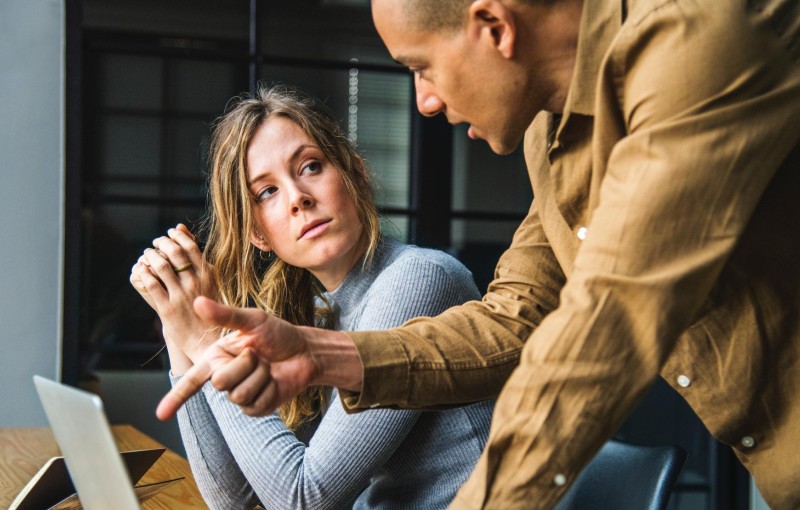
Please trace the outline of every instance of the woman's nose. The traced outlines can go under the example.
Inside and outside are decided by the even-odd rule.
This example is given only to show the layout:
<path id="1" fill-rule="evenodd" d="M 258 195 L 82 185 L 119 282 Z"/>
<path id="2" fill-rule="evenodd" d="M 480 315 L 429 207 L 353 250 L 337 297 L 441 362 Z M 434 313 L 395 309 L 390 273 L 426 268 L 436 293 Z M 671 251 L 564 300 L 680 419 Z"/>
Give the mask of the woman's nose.
<path id="1" fill-rule="evenodd" d="M 293 214 L 297 213 L 314 205 L 314 201 L 311 195 L 300 189 L 295 189 L 292 194 L 290 206 Z"/>

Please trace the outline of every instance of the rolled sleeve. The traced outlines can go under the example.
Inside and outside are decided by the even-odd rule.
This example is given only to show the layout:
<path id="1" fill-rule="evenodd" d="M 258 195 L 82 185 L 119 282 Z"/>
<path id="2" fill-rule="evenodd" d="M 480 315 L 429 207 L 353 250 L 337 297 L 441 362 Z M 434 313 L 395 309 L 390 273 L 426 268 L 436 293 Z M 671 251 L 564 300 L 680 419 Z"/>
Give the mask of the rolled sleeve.
<path id="1" fill-rule="evenodd" d="M 340 390 L 343 406 L 349 413 L 360 409 L 381 406 L 383 402 L 389 405 L 400 400 L 407 400 L 407 390 L 409 386 L 409 358 L 403 343 L 398 337 L 390 333 L 379 336 L 369 332 L 350 332 L 348 334 L 357 346 L 359 356 L 362 362 L 364 384 L 361 392 L 355 392 Z"/>

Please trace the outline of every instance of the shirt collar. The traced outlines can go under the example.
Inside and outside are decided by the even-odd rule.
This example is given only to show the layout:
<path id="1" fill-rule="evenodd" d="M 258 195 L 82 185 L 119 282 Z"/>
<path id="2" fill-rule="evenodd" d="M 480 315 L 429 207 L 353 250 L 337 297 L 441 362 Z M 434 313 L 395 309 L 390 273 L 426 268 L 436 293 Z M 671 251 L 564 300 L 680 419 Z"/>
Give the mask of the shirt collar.
<path id="1" fill-rule="evenodd" d="M 581 18 L 574 74 L 572 79 L 565 106 L 564 114 L 575 113 L 592 116 L 594 112 L 595 96 L 601 63 L 612 41 L 619 31 L 622 21 L 624 0 L 584 0 Z"/>

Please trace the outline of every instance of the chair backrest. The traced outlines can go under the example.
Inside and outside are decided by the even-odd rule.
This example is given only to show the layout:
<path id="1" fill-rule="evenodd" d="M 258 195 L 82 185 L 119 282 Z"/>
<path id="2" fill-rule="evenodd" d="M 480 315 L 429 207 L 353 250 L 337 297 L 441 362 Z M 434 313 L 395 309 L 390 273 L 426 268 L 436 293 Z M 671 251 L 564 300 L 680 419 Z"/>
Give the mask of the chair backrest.
<path id="1" fill-rule="evenodd" d="M 665 510 L 673 486 L 678 477 L 687 455 L 684 449 L 677 446 L 639 446 L 612 440 L 605 444 L 595 457 L 584 469 L 556 507 L 557 510 Z"/>

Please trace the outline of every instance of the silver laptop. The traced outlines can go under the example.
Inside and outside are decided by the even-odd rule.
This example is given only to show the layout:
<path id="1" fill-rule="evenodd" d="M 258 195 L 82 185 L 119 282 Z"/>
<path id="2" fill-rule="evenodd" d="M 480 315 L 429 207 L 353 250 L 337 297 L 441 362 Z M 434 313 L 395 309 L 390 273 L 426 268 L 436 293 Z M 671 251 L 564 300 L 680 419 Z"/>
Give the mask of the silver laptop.
<path id="1" fill-rule="evenodd" d="M 135 510 L 140 509 L 132 483 L 117 447 L 103 409 L 102 400 L 97 396 L 36 375 L 33 379 L 42 404 L 81 502 L 82 507 L 87 510 L 106 510 L 110 509 Z"/>

